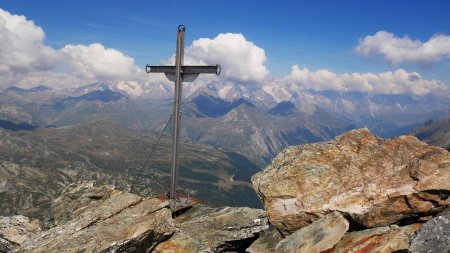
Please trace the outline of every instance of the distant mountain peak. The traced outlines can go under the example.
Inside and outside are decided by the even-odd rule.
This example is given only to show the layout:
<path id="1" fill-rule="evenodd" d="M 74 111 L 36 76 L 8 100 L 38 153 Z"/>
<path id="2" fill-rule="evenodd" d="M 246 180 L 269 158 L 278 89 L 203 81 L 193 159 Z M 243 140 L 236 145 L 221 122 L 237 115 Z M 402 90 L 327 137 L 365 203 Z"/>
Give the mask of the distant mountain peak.
<path id="1" fill-rule="evenodd" d="M 203 102 L 207 102 L 220 105 L 226 105 L 230 103 L 229 101 L 211 95 L 206 93 L 200 93 L 199 95 L 195 97 L 192 101 L 197 104 L 199 104 Z"/>
<path id="2" fill-rule="evenodd" d="M 288 101 L 282 101 L 276 105 L 271 109 L 268 112 L 269 115 L 278 116 L 285 116 L 290 115 L 295 112 L 297 111 L 297 109 L 295 105 L 292 102 Z"/>
<path id="3" fill-rule="evenodd" d="M 122 94 L 118 92 L 113 91 L 109 89 L 104 89 L 102 90 L 98 89 L 80 96 L 74 97 L 70 97 L 60 100 L 53 104 L 53 108 L 60 110 L 64 109 L 69 102 L 70 105 L 70 103 L 82 101 L 93 101 L 110 102 L 119 100 L 123 98 L 128 98 Z"/>
<path id="4" fill-rule="evenodd" d="M 30 92 L 26 89 L 15 86 L 10 86 L 5 90 L 8 91 L 12 91 L 17 93 L 21 93 Z"/>
<path id="5" fill-rule="evenodd" d="M 234 109 L 235 108 L 243 104 L 250 107 L 252 107 L 256 106 L 247 100 L 243 98 L 240 98 L 236 100 L 231 103 L 231 105 Z"/>
<path id="6" fill-rule="evenodd" d="M 53 88 L 45 85 L 39 85 L 34 87 L 33 87 L 29 89 L 30 91 L 39 92 L 43 92 L 53 90 Z"/>
<path id="7" fill-rule="evenodd" d="M 192 101 L 196 108 L 195 108 L 201 115 L 209 117 L 219 117 L 224 115 L 236 108 L 242 105 L 253 107 L 253 104 L 247 100 L 240 98 L 232 102 L 225 100 L 221 98 L 210 95 L 206 93 L 202 93 L 195 97 Z"/>
<path id="8" fill-rule="evenodd" d="M 39 85 L 28 89 L 27 88 L 23 88 L 15 86 L 11 86 L 6 89 L 8 91 L 12 91 L 18 93 L 23 93 L 40 92 L 44 92 L 49 91 L 54 89 L 48 86 L 43 85 Z"/>
<path id="9" fill-rule="evenodd" d="M 99 88 L 100 89 L 85 94 L 76 98 L 78 98 L 78 100 L 88 100 L 90 101 L 95 100 L 99 100 L 103 102 L 106 102 L 115 101 L 125 97 L 125 96 L 118 92 L 113 91 L 109 89 Z"/>

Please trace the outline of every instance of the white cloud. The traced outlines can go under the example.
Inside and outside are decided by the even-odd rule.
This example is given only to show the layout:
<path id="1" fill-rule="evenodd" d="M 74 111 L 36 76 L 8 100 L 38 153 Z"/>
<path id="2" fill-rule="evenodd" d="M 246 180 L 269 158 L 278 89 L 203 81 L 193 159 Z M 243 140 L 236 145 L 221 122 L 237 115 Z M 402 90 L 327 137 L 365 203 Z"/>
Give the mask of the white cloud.
<path id="1" fill-rule="evenodd" d="M 185 64 L 190 64 L 213 65 L 220 64 L 222 68 L 221 76 L 230 79 L 247 82 L 247 81 L 260 82 L 264 80 L 268 75 L 268 71 L 265 65 L 266 58 L 264 49 L 257 46 L 252 42 L 247 40 L 242 34 L 226 33 L 217 35 L 214 39 L 206 38 L 202 38 L 193 41 L 191 45 L 185 49 Z M 165 64 L 174 64 L 174 55 L 168 61 L 162 62 Z"/>
<path id="2" fill-rule="evenodd" d="M 102 45 L 98 43 L 95 43 L 88 46 L 82 45 L 67 45 L 60 51 L 67 57 L 67 61 L 71 69 L 78 75 L 91 81 L 104 81 L 128 79 L 141 72 L 142 72 L 134 63 L 133 58 L 125 55 L 119 51 L 111 48 L 106 48 Z"/>
<path id="3" fill-rule="evenodd" d="M 17 77 L 22 75 L 30 71 L 45 71 L 51 69 L 56 65 L 59 58 L 57 53 L 52 49 L 44 45 L 43 42 L 45 35 L 43 31 L 40 27 L 35 26 L 33 22 L 28 20 L 23 16 L 13 15 L 5 10 L 0 9 L 0 74 L 1 78 L 0 85 L 8 81 L 17 81 Z"/>
<path id="4" fill-rule="evenodd" d="M 79 86 L 87 83 L 80 83 L 80 79 L 70 74 L 66 73 L 56 72 L 50 70 L 48 71 L 38 71 L 28 72 L 15 80 L 14 84 L 18 86 L 26 88 L 30 88 L 41 84 L 45 84 L 45 85 L 57 88 L 64 87 L 74 87 Z M 11 81 L 8 85 L 7 86 L 11 84 Z"/>
<path id="5" fill-rule="evenodd" d="M 310 71 L 308 68 L 301 68 L 297 65 L 294 65 L 289 76 L 282 78 L 276 83 L 283 84 L 291 90 L 300 89 L 310 89 L 316 91 L 323 91 L 330 90 L 340 92 L 362 92 L 382 94 L 401 94 L 406 93 L 416 95 L 425 95 L 430 93 L 437 94 L 444 92 L 448 92 L 448 86 L 441 82 L 436 80 L 430 80 L 424 79 L 418 72 L 408 72 L 402 69 L 394 71 L 389 71 L 375 74 L 370 72 L 364 73 L 351 73 L 337 74 L 327 70 Z"/>
<path id="6" fill-rule="evenodd" d="M 404 38 L 397 37 L 392 33 L 384 31 L 380 31 L 373 35 L 369 35 L 362 39 L 360 41 L 354 51 L 359 55 L 367 57 L 380 55 L 393 64 L 397 64 L 407 62 L 414 62 L 426 66 L 445 58 L 450 58 L 450 36 L 444 35 L 435 35 L 425 42 L 421 42 L 420 40 L 412 40 L 407 36 L 402 37 Z"/>
<path id="7" fill-rule="evenodd" d="M 98 43 L 87 45 L 67 45 L 60 50 L 56 50 L 44 44 L 45 34 L 42 28 L 35 25 L 33 21 L 27 20 L 26 16 L 14 15 L 0 8 L 0 88 L 12 85 L 18 85 L 24 87 L 30 87 L 42 84 L 50 85 L 57 88 L 79 86 L 91 82 L 105 82 L 116 83 L 122 81 L 143 81 L 145 77 L 144 72 L 135 65 L 133 59 L 114 49 L 106 48 Z"/>

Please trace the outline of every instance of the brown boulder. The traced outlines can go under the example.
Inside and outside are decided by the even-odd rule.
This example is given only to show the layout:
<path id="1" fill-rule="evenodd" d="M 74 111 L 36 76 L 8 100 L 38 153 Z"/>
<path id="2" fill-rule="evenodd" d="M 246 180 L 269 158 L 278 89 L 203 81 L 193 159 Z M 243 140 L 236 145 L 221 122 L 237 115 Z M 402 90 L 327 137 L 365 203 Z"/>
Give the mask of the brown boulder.
<path id="1" fill-rule="evenodd" d="M 450 157 L 448 152 L 444 149 L 428 145 L 411 136 L 403 136 L 388 140 L 382 140 L 365 129 L 358 129 L 346 133 L 331 141 L 292 147 L 283 150 L 264 171 L 252 177 L 253 186 L 264 203 L 271 223 L 286 234 L 291 233 L 334 211 L 339 211 L 353 222 L 366 227 L 386 226 L 408 217 L 437 213 L 449 204 L 450 180 Z"/>

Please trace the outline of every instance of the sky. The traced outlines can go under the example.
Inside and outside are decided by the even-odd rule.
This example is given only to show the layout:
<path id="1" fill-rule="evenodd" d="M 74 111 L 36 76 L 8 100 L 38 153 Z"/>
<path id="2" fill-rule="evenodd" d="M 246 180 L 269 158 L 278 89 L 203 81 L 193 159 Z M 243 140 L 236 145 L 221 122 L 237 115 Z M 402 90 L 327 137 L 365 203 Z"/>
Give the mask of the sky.
<path id="1" fill-rule="evenodd" d="M 386 89 L 390 92 L 408 92 L 418 94 L 440 91 L 442 84 L 450 86 L 450 1 L 387 0 L 367 1 L 348 0 L 284 1 L 173 1 L 100 1 L 0 0 L 0 33 L 0 71 L 0 87 L 16 84 L 30 86 L 42 82 L 55 83 L 58 79 L 74 86 L 93 81 L 105 81 L 124 82 L 136 86 L 146 82 L 141 74 L 145 64 L 169 63 L 175 51 L 176 30 L 179 24 L 186 25 L 186 48 L 187 62 L 199 64 L 211 64 L 220 63 L 224 69 L 224 78 L 236 82 L 255 82 L 273 85 L 287 80 L 318 89 L 335 89 L 377 92 L 376 83 L 391 79 L 395 88 Z M 10 25 L 17 17 L 26 23 L 21 26 Z"/>

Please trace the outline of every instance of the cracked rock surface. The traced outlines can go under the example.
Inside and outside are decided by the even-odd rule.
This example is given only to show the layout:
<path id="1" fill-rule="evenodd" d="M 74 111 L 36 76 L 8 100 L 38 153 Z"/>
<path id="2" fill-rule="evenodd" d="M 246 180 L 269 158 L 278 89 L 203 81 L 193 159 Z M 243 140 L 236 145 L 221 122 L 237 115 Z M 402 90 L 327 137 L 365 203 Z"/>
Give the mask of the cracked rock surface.
<path id="1" fill-rule="evenodd" d="M 357 253 L 380 253 L 405 252 L 410 246 L 410 241 L 421 224 L 406 225 L 408 226 L 399 227 L 395 225 L 380 227 L 358 231 L 350 232 L 346 234 L 339 243 L 334 246 L 333 249 L 327 251 L 327 253 L 344 253 L 348 252 Z"/>
<path id="2" fill-rule="evenodd" d="M 157 199 L 146 199 L 133 194 L 117 191 L 109 187 L 96 188 L 91 185 L 80 185 L 61 196 L 54 202 L 55 221 L 58 225 L 44 232 L 36 239 L 27 241 L 14 252 L 145 252 L 149 252 L 159 243 L 169 238 L 174 231 L 173 223 L 171 212 L 167 207 L 167 203 Z"/>
<path id="3" fill-rule="evenodd" d="M 338 242 L 339 242 L 349 228 L 349 223 L 342 215 L 337 212 L 334 212 L 320 219 L 288 236 L 277 244 L 275 252 L 287 252 L 300 253 L 304 252 L 313 253 L 321 253 L 333 247 Z"/>
<path id="4" fill-rule="evenodd" d="M 272 225 L 269 229 L 263 232 L 259 235 L 258 239 L 251 244 L 249 248 L 246 249 L 246 252 L 251 253 L 276 253 L 275 249 L 279 241 L 280 242 L 283 238 L 283 237 L 280 232 L 278 232 Z"/>
<path id="5" fill-rule="evenodd" d="M 368 228 L 386 226 L 403 220 L 442 212 L 450 202 L 450 156 L 446 150 L 425 144 L 412 136 L 403 136 L 387 140 L 379 139 L 367 129 L 358 129 L 346 133 L 330 141 L 291 147 L 281 152 L 264 171 L 252 177 L 253 186 L 265 205 L 270 222 L 286 235 L 308 225 L 334 210 L 341 213 L 354 225 Z"/>

